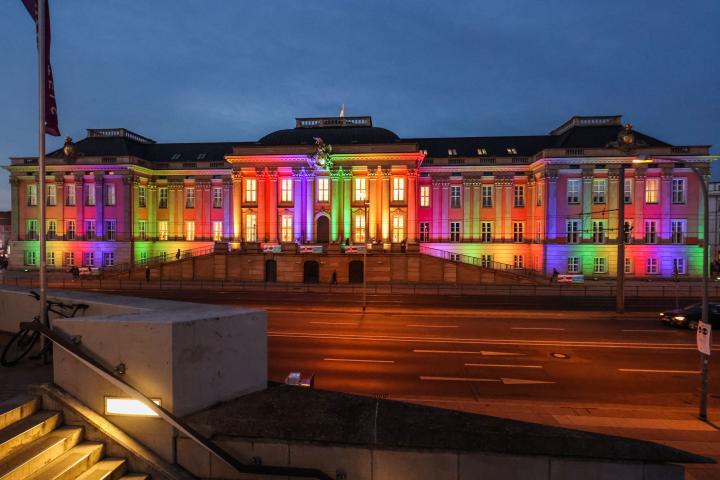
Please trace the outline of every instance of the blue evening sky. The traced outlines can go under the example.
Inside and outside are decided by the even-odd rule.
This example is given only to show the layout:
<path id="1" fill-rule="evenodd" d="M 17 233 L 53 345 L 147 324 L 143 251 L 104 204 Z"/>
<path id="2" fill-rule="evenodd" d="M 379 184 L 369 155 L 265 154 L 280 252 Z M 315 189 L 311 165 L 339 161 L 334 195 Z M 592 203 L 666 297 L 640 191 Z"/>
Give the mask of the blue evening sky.
<path id="1" fill-rule="evenodd" d="M 546 133 L 573 115 L 623 114 L 638 130 L 675 144 L 720 144 L 720 50 L 717 37 L 720 9 L 718 0 L 602 0 L 247 0 L 51 1 L 54 66 L 61 132 L 82 139 L 86 128 L 125 127 L 161 142 L 256 140 L 268 132 L 294 126 L 294 116 L 334 116 L 344 102 L 347 115 L 372 115 L 375 123 L 406 137 L 529 134 Z M 33 24 L 19 0 L 6 0 L 0 15 L 0 165 L 6 165 L 10 156 L 36 155 L 36 56 Z M 0 175 L 0 210 L 9 209 L 9 185 L 4 170 Z M 60 146 L 63 140 L 48 137 L 49 150 Z"/>

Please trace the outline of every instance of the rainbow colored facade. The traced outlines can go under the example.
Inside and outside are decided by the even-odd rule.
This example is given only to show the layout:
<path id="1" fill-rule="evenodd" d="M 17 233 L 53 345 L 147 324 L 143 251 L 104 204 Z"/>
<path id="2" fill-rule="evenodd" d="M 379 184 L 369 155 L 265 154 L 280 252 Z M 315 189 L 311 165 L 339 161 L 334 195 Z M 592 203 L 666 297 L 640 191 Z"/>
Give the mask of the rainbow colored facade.
<path id="1" fill-rule="evenodd" d="M 226 242 L 230 249 L 257 252 L 260 246 L 287 250 L 296 245 L 368 245 L 391 252 L 440 251 L 471 256 L 487 266 L 505 264 L 512 268 L 606 277 L 616 274 L 617 232 L 624 232 L 626 247 L 625 271 L 632 276 L 701 275 L 703 205 L 699 180 L 691 165 L 706 176 L 712 159 L 708 146 L 674 146 L 623 126 L 620 117 L 574 117 L 547 135 L 496 137 L 428 138 L 402 139 L 389 130 L 372 126 L 371 117 L 297 118 L 295 128 L 274 132 L 255 142 L 194 143 L 160 144 L 124 129 L 88 130 L 88 137 L 76 143 L 72 155 L 61 149 L 48 157 L 48 189 L 43 198 L 37 190 L 37 158 L 13 157 L 9 166 L 13 215 L 10 268 L 31 268 L 38 264 L 38 202 L 47 201 L 48 267 L 116 265 L 127 262 L 143 264 L 153 257 L 174 257 L 176 252 Z M 626 223 L 618 229 L 618 208 L 622 203 Z"/>

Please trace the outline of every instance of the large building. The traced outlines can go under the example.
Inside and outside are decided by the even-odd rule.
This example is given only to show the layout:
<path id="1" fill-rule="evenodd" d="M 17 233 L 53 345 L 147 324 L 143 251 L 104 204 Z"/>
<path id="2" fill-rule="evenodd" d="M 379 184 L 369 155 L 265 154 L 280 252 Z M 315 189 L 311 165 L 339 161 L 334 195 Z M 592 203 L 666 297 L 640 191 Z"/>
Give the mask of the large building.
<path id="1" fill-rule="evenodd" d="M 373 126 L 371 117 L 297 118 L 295 128 L 277 131 L 251 142 L 197 143 L 159 143 L 125 129 L 90 129 L 86 138 L 48 156 L 46 193 L 38 193 L 37 157 L 11 157 L 10 174 L 12 209 L 11 268 L 32 267 L 38 264 L 39 201 L 47 202 L 48 267 L 74 265 L 108 266 L 128 262 L 141 264 L 156 256 L 172 258 L 178 250 L 213 247 L 213 243 L 227 243 L 230 249 L 256 253 L 261 248 L 287 251 L 296 245 L 372 245 L 390 252 L 418 251 L 431 254 L 462 254 L 489 268 L 509 268 L 607 277 L 616 274 L 617 232 L 626 232 L 625 272 L 632 276 L 700 275 L 703 207 L 699 180 L 708 176 L 711 157 L 708 146 L 675 146 L 633 130 L 617 116 L 574 117 L 546 135 L 492 137 L 400 138 L 390 130 Z M 618 227 L 619 204 L 624 206 L 624 227 Z"/>

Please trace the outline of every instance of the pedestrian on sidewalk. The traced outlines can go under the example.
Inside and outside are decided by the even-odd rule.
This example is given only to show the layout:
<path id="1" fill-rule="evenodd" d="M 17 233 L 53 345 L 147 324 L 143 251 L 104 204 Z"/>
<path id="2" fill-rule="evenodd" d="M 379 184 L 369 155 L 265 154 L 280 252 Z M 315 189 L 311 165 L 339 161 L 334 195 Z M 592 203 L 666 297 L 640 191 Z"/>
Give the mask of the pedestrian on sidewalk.
<path id="1" fill-rule="evenodd" d="M 337 285 L 337 275 L 336 271 L 333 271 L 331 279 L 331 284 L 336 285 Z"/>
<path id="2" fill-rule="evenodd" d="M 178 249 L 175 256 L 176 260 L 179 260 L 181 256 L 181 251 L 182 250 Z"/>
<path id="3" fill-rule="evenodd" d="M 151 274 L 151 271 L 148 265 L 147 267 L 146 265 L 145 270 L 145 278 L 147 283 L 149 283 Z"/>
<path id="4" fill-rule="evenodd" d="M 557 278 L 558 280 L 559 273 L 556 268 L 553 268 L 552 277 L 551 275 L 550 283 L 557 283 Z"/>

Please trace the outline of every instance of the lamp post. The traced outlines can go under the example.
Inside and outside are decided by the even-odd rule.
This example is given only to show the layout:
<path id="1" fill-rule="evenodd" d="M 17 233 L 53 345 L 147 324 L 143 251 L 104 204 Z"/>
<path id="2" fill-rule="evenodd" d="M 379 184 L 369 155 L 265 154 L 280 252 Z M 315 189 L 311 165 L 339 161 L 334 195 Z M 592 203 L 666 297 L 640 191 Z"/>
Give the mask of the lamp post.
<path id="1" fill-rule="evenodd" d="M 363 206 L 364 208 L 364 234 L 363 238 L 364 242 L 363 259 L 363 296 L 362 311 L 365 312 L 367 304 L 367 267 L 368 233 L 368 208 L 370 204 L 369 200 L 364 200 Z"/>

